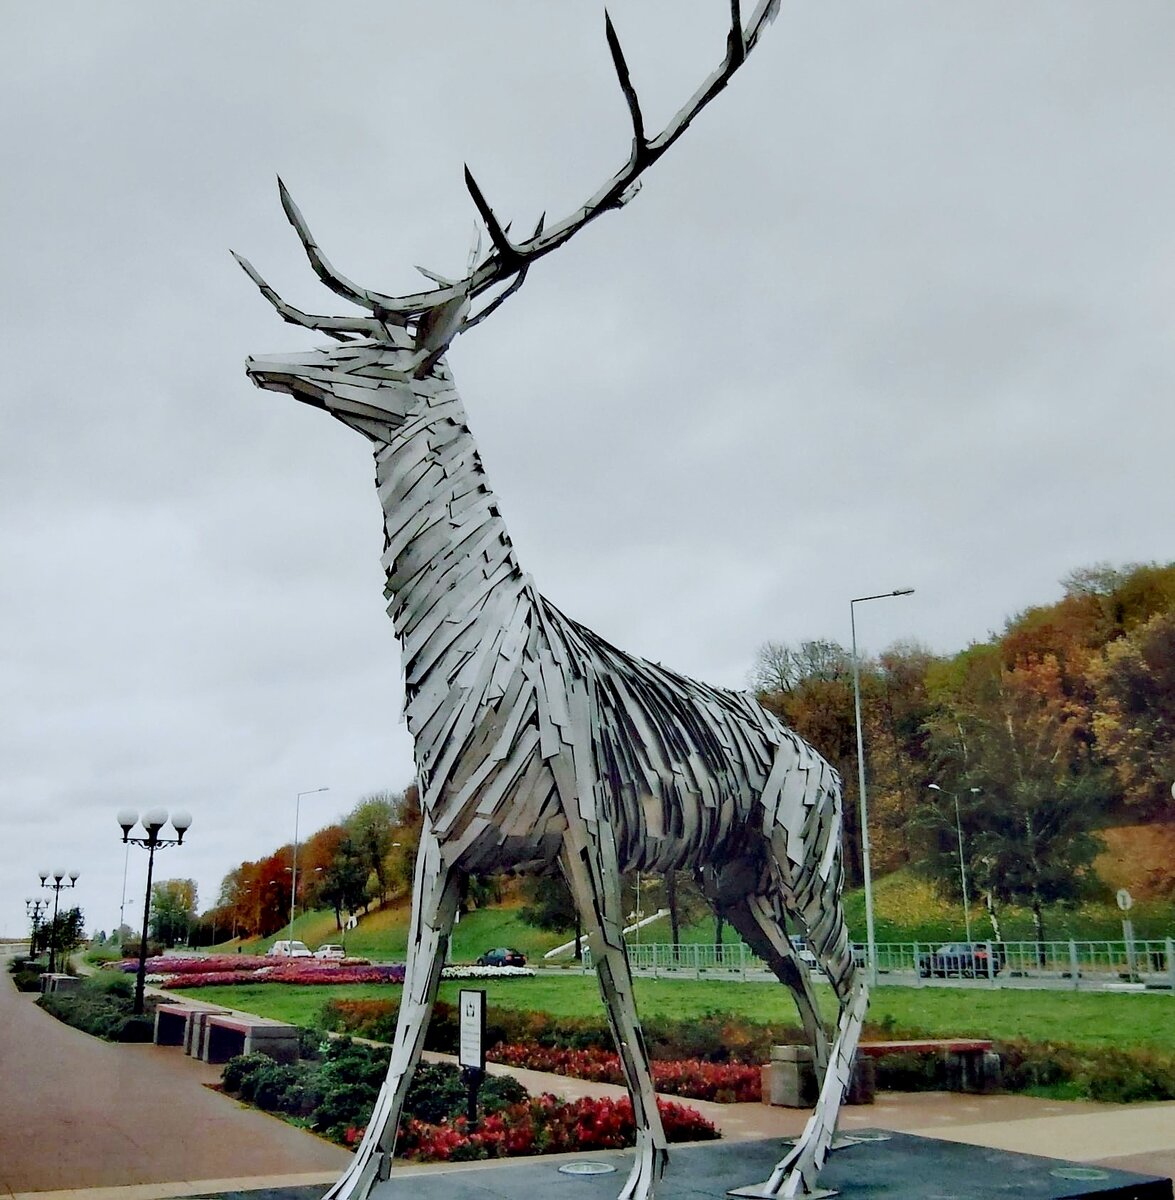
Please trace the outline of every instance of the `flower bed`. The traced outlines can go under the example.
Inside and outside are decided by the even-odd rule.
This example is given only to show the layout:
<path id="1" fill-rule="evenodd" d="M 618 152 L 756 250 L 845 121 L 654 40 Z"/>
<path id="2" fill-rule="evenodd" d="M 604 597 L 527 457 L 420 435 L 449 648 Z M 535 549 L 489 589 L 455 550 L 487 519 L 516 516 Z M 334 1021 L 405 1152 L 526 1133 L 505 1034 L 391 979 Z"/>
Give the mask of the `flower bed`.
<path id="1" fill-rule="evenodd" d="M 301 958 L 290 959 L 261 956 L 160 956 L 147 960 L 147 978 L 152 984 L 186 988 L 241 983 L 330 984 L 375 983 L 403 984 L 404 968 L 402 964 L 378 965 L 361 965 Z M 136 960 L 123 960 L 113 965 L 114 969 L 129 972 L 137 971 Z"/>
<path id="2" fill-rule="evenodd" d="M 535 972 L 532 968 L 507 966 L 497 967 L 484 967 L 473 965 L 453 965 L 442 968 L 442 979 L 449 980 L 488 979 L 498 979 L 516 977 L 535 977 Z"/>
<path id="3" fill-rule="evenodd" d="M 158 986 L 192 988 L 207 986 L 263 982 L 298 984 L 404 983 L 404 964 L 373 965 L 365 960 L 324 960 L 235 955 L 187 956 L 172 955 L 151 957 L 146 963 L 147 981 Z M 497 968 L 454 965 L 443 968 L 442 978 L 454 980 L 521 977 L 534 976 L 532 968 L 506 967 Z M 107 965 L 112 969 L 130 973 L 138 971 L 137 959 L 124 959 Z"/>
<path id="4" fill-rule="evenodd" d="M 479 1093 L 480 1121 L 471 1130 L 464 1116 L 468 1095 L 458 1067 L 450 1064 L 420 1063 L 406 1097 L 397 1148 L 403 1156 L 418 1161 L 452 1161 L 628 1146 L 636 1141 L 630 1102 L 592 1099 L 564 1102 L 550 1095 L 531 1097 L 513 1076 L 487 1075 Z M 365 1045 L 343 1038 L 329 1043 L 295 1065 L 278 1064 L 263 1055 L 238 1056 L 223 1067 L 223 1090 L 260 1108 L 286 1116 L 350 1147 L 360 1141 L 388 1067 L 390 1048 Z M 658 1101 L 669 1141 L 704 1140 L 719 1136 L 714 1126 L 696 1111 L 680 1105 Z"/>
<path id="5" fill-rule="evenodd" d="M 397 1151 L 406 1159 L 416 1161 L 464 1161 L 480 1159 L 623 1148 L 635 1144 L 635 1129 L 630 1101 L 586 1098 L 566 1103 L 547 1093 L 483 1118 L 472 1131 L 464 1116 L 434 1125 L 414 1119 L 407 1122 L 397 1142 Z M 716 1139 L 719 1135 L 714 1125 L 695 1110 L 671 1102 L 657 1101 L 668 1141 L 673 1142 Z M 363 1135 L 360 1129 L 348 1130 L 356 1142 Z"/>
<path id="6" fill-rule="evenodd" d="M 760 1067 L 731 1063 L 715 1063 L 693 1060 L 663 1061 L 654 1060 L 651 1064 L 654 1083 L 658 1091 L 696 1099 L 723 1102 L 756 1102 L 762 1100 Z M 517 1067 L 560 1074 L 600 1082 L 624 1084 L 618 1054 L 594 1048 L 575 1050 L 530 1045 L 498 1044 L 489 1050 L 488 1057 L 497 1062 Z"/>

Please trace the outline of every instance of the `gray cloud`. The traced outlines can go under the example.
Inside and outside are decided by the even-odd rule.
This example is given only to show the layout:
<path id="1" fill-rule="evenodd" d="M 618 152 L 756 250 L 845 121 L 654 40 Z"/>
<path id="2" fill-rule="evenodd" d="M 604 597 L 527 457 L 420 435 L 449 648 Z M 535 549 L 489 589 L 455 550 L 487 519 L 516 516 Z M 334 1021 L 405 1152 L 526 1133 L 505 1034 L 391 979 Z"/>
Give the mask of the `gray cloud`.
<path id="1" fill-rule="evenodd" d="M 524 564 L 556 603 L 625 647 L 720 683 L 739 685 L 761 640 L 848 636 L 848 597 L 905 584 L 916 596 L 862 612 L 861 639 L 874 649 L 902 636 L 951 651 L 999 626 L 1012 610 L 1057 596 L 1057 579 L 1081 563 L 1170 558 L 1175 206 L 1175 10 L 1161 2 L 891 3 L 873 5 L 789 3 L 744 72 L 650 176 L 637 200 L 540 265 L 520 295 L 455 347 L 451 359 Z M 128 1 L 8 13 L 9 60 L 0 87 L 5 252 L 0 297 L 0 657 L 5 685 L 0 713 L 0 930 L 17 931 L 40 863 L 81 869 L 78 897 L 95 926 L 116 924 L 123 879 L 115 811 L 124 803 L 191 808 L 191 847 L 167 853 L 160 875 L 194 875 L 207 902 L 227 869 L 291 837 L 295 792 L 330 785 L 303 805 L 304 829 L 329 821 L 366 791 L 411 778 L 396 649 L 381 597 L 379 514 L 365 445 L 320 415 L 248 387 L 242 359 L 314 341 L 278 321 L 226 253 L 242 250 L 290 301 L 316 311 L 336 303 L 315 281 L 278 206 L 273 174 L 285 176 L 323 245 L 343 270 L 386 290 L 414 287 L 413 263 L 454 272 L 469 253 L 474 213 L 459 178 L 467 160 L 498 210 L 522 226 L 576 206 L 624 158 L 630 133 L 603 42 L 601 13 L 590 6 L 449 2 L 160 6 Z M 668 116 L 720 54 L 727 6 L 646 1 L 612 8 L 652 122 Z"/>

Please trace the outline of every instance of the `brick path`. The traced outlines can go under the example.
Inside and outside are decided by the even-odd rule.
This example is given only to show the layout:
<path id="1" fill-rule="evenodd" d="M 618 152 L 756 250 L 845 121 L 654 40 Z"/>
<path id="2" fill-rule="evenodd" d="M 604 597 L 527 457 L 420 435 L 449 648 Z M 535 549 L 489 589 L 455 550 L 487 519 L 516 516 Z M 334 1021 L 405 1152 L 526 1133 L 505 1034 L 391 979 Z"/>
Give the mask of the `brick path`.
<path id="1" fill-rule="evenodd" d="M 15 991 L 4 959 L 0 961 L 0 1198 L 27 1193 L 161 1183 L 287 1178 L 304 1183 L 333 1180 L 351 1157 L 347 1151 L 263 1113 L 242 1106 L 204 1086 L 219 1080 L 220 1068 L 196 1062 L 174 1048 L 106 1043 L 67 1026 L 35 1006 L 32 996 Z M 218 1186 L 183 1189 L 180 1193 L 231 1190 Z"/>

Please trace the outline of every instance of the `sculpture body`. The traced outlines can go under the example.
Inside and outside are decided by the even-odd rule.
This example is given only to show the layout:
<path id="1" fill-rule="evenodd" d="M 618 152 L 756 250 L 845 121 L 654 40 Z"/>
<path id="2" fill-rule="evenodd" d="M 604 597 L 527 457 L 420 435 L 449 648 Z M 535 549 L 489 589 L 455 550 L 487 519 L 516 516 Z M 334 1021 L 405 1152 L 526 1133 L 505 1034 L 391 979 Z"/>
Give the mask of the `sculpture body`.
<path id="1" fill-rule="evenodd" d="M 319 407 L 371 440 L 384 523 L 386 594 L 402 649 L 408 725 L 413 736 L 423 811 L 406 976 L 389 1071 L 353 1165 L 329 1194 L 342 1200 L 364 1200 L 376 1178 L 386 1178 L 403 1101 L 420 1053 L 464 879 L 470 874 L 512 869 L 563 870 L 580 912 L 633 1104 L 639 1145 L 622 1197 L 650 1197 L 667 1152 L 622 939 L 620 873 L 629 870 L 693 869 L 711 901 L 792 991 L 823 1077 L 819 1102 L 802 1138 L 753 1195 L 810 1195 L 827 1154 L 853 1059 L 868 993 L 854 969 L 841 907 L 841 799 L 837 775 L 813 750 L 745 694 L 709 687 L 618 650 L 544 600 L 519 565 L 443 355 L 448 343 L 518 287 L 532 259 L 554 247 L 598 213 L 622 203 L 636 175 L 672 142 L 742 61 L 776 7 L 766 0 L 744 33 L 736 13 L 725 64 L 662 136 L 647 141 L 611 24 L 607 34 L 635 126 L 631 164 L 573 217 L 518 247 L 511 244 L 470 178 L 469 185 L 494 242 L 494 251 L 467 279 L 419 296 L 392 298 L 357 287 L 328 264 L 283 187 L 282 200 L 320 279 L 371 315 L 338 318 L 309 316 L 286 305 L 243 259 L 245 269 L 286 320 L 326 332 L 342 344 L 286 358 L 250 358 L 246 370 L 255 383 Z M 837 994 L 841 1016 L 830 1048 L 809 983 L 787 937 L 785 917 L 804 933 Z M 469 316 L 473 299 L 511 274 L 515 281 L 475 317 Z"/>

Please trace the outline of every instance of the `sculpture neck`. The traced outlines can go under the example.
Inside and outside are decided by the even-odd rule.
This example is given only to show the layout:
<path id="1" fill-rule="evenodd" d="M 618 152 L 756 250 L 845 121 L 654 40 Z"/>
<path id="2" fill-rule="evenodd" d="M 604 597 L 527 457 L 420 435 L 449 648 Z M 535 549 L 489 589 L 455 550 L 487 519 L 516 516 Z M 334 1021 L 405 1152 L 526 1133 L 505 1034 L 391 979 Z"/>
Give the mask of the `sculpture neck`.
<path id="1" fill-rule="evenodd" d="M 403 427 L 376 446 L 376 482 L 384 512 L 385 546 L 382 562 L 387 576 L 385 593 L 403 652 L 410 729 L 415 723 L 413 697 L 428 679 L 439 677 L 451 682 L 469 647 L 480 639 L 487 624 L 499 626 L 516 604 L 524 579 L 495 497 L 489 485 L 459 397 L 445 369 L 420 383 L 418 392 L 428 400 Z"/>

